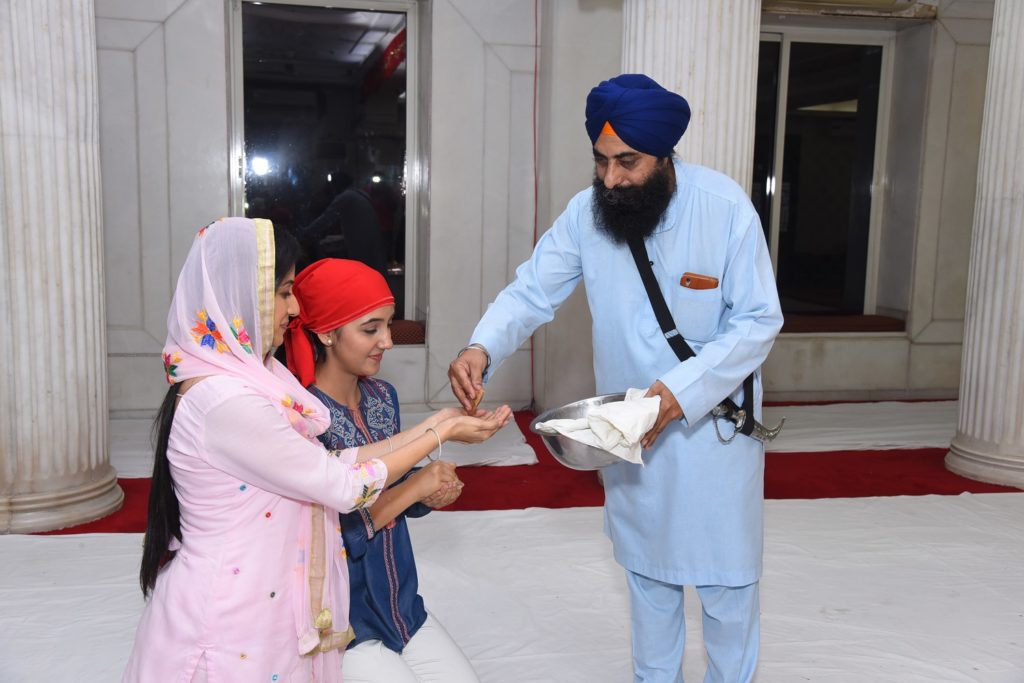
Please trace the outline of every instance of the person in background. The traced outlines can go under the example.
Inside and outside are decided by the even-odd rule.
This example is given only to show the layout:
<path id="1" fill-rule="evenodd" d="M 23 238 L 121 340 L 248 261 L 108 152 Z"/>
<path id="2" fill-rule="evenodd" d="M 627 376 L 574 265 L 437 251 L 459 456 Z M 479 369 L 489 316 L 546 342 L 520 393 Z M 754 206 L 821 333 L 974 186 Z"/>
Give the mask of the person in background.
<path id="1" fill-rule="evenodd" d="M 326 208 L 311 222 L 300 229 L 297 234 L 309 258 L 308 262 L 302 263 L 303 268 L 309 263 L 328 256 L 339 256 L 360 261 L 382 274 L 386 272 L 388 265 L 388 248 L 378 220 L 378 214 L 373 201 L 367 190 L 350 186 L 337 194 Z"/>
<path id="2" fill-rule="evenodd" d="M 391 450 L 380 444 L 329 453 L 315 438 L 329 426 L 328 410 L 270 355 L 298 308 L 292 292 L 298 243 L 268 221 L 227 217 L 199 230 L 181 270 L 168 316 L 168 334 L 163 353 L 165 373 L 170 385 L 157 417 L 157 444 L 140 575 L 145 604 L 123 679 L 130 682 L 177 681 L 205 682 L 302 681 L 341 682 L 341 655 L 352 637 L 348 622 L 347 568 L 336 527 L 337 513 L 371 505 L 383 489 L 448 438 L 480 442 L 501 427 L 501 420 L 463 417 L 443 421 L 431 432 Z"/>
<path id="3" fill-rule="evenodd" d="M 455 500 L 462 489 L 453 464 L 436 459 L 385 490 L 373 505 L 341 515 L 342 536 L 348 552 L 351 598 L 350 619 L 356 635 L 344 659 L 343 672 L 346 683 L 416 683 L 420 682 L 471 683 L 478 681 L 471 664 L 438 620 L 427 611 L 420 595 L 413 549 L 406 518 L 420 517 Z M 379 371 L 384 353 L 393 346 L 389 329 L 394 315 L 394 299 L 382 275 L 360 262 L 341 259 L 323 259 L 304 269 L 297 278 L 294 290 L 302 311 L 292 324 L 285 340 L 289 367 L 303 384 L 329 408 L 331 427 L 318 437 L 328 449 L 359 447 L 383 441 L 397 447 L 463 412 L 454 409 L 442 410 L 405 432 L 401 432 L 399 401 L 393 385 L 374 377 Z M 511 413 L 505 407 L 495 419 L 507 420 Z"/>

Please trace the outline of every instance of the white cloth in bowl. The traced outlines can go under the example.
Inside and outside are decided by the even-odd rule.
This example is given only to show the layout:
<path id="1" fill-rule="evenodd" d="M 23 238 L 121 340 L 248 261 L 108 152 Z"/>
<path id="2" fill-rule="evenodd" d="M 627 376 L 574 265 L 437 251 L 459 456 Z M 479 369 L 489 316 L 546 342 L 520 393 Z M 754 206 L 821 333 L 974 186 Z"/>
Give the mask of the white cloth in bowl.
<path id="1" fill-rule="evenodd" d="M 604 450 L 632 463 L 642 465 L 640 439 L 655 425 L 660 407 L 660 396 L 645 397 L 647 390 L 632 388 L 626 391 L 625 400 L 607 403 L 594 407 L 583 418 L 550 420 L 536 424 L 538 430 L 552 430 L 581 443 Z"/>

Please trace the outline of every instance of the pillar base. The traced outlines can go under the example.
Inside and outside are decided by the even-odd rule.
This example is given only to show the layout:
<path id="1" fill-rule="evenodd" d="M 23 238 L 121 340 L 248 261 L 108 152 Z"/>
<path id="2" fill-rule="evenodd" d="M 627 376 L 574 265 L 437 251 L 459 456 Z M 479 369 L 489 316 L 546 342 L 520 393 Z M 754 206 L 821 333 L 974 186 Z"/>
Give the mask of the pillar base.
<path id="1" fill-rule="evenodd" d="M 1024 489 L 1024 458 L 1014 458 L 970 449 L 965 447 L 955 439 L 945 458 L 946 469 L 961 476 L 988 483 L 1016 487 Z"/>
<path id="2" fill-rule="evenodd" d="M 117 484 L 116 470 L 108 466 L 105 474 L 98 479 L 70 488 L 50 492 L 0 496 L 0 533 L 30 533 L 60 529 L 102 518 L 120 509 L 124 500 L 124 493 Z"/>

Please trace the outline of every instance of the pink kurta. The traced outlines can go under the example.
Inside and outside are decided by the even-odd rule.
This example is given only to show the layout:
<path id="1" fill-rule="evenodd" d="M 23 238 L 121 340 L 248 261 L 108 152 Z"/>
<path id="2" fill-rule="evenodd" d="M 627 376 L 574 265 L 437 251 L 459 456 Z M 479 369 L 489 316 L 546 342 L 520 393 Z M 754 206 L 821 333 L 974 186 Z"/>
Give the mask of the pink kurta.
<path id="1" fill-rule="evenodd" d="M 322 604 L 332 610 L 333 631 L 344 633 L 348 627 L 348 591 L 346 561 L 340 539 L 337 514 L 373 503 L 387 476 L 386 467 L 378 459 L 356 465 L 354 448 L 332 458 L 320 445 L 301 436 L 272 402 L 237 378 L 218 375 L 198 382 L 179 401 L 169 439 L 168 456 L 180 509 L 182 544 L 173 560 L 162 569 L 140 621 L 124 680 L 143 683 L 188 682 L 202 662 L 210 683 L 340 681 L 341 650 L 333 649 L 324 654 L 302 655 L 319 637 L 309 618 L 309 558 L 323 551 L 328 559 Z M 325 546 L 310 541 L 313 514 L 323 518 Z M 325 505 L 322 512 L 308 500 Z"/>

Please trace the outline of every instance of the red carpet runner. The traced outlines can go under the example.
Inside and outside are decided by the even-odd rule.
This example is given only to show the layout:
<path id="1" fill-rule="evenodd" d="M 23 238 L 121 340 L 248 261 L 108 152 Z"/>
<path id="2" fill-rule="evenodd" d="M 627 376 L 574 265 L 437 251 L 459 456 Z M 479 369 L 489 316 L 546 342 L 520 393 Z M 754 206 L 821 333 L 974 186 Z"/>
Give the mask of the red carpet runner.
<path id="1" fill-rule="evenodd" d="M 812 453 L 770 453 L 766 456 L 765 497 L 770 499 L 851 497 L 1008 492 L 1020 492 L 1015 488 L 981 483 L 951 474 L 942 464 L 947 449 L 924 448 L 901 450 L 818 452 Z M 579 472 L 562 467 L 548 454 L 539 437 L 528 431 L 533 412 L 516 412 L 515 419 L 538 456 L 539 464 L 507 467 L 463 467 L 458 471 L 466 486 L 460 498 L 445 510 L 480 510 L 598 506 L 603 504 L 603 491 L 594 472 Z M 119 483 L 125 493 L 125 503 L 121 510 L 101 520 L 49 533 L 54 534 L 132 532 L 144 532 L 150 481 L 146 479 L 120 479 Z"/>

